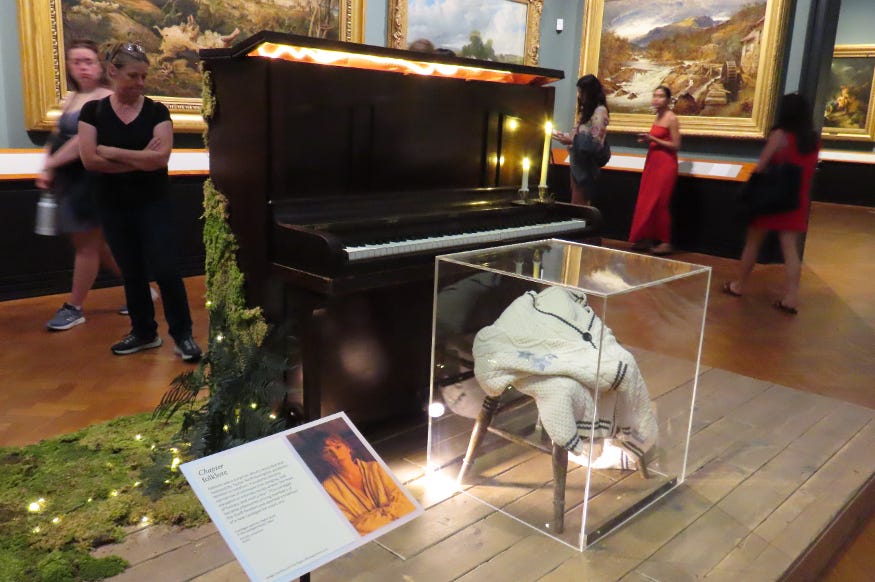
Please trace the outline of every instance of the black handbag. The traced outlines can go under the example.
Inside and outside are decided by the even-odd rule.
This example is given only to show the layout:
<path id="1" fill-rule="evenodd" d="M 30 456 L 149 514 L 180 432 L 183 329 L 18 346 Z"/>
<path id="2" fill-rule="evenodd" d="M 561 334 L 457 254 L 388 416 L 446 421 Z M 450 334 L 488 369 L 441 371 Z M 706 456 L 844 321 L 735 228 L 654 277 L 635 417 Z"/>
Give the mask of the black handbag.
<path id="1" fill-rule="evenodd" d="M 745 214 L 750 217 L 783 213 L 798 209 L 800 205 L 800 191 L 802 180 L 802 168 L 796 164 L 788 163 L 768 165 L 766 172 L 758 173 L 753 173 L 742 189 L 741 198 L 742 206 Z"/>
<path id="2" fill-rule="evenodd" d="M 598 167 L 604 167 L 609 161 L 611 157 L 611 150 L 606 137 L 605 138 L 601 148 L 597 149 L 593 156 L 593 160 Z"/>

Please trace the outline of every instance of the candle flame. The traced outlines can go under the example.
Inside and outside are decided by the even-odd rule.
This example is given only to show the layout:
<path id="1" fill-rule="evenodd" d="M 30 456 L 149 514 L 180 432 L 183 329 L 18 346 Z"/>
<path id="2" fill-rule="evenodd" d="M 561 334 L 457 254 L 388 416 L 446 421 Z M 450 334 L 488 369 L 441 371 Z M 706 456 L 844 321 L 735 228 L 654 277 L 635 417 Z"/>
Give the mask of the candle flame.
<path id="1" fill-rule="evenodd" d="M 529 170 L 531 165 L 530 159 L 528 157 L 524 157 L 522 161 L 522 166 L 524 170 Z"/>

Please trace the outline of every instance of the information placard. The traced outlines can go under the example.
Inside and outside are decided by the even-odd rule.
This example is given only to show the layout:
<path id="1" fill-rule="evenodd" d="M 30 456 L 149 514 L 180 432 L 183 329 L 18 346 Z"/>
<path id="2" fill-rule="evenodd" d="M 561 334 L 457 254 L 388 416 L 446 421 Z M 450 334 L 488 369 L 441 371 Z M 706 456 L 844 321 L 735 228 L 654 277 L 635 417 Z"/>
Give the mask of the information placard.
<path id="1" fill-rule="evenodd" d="M 242 567 L 253 581 L 280 582 L 294 579 L 417 517 L 424 510 L 404 488 L 343 412 L 311 423 L 181 465 L 181 470 Z"/>

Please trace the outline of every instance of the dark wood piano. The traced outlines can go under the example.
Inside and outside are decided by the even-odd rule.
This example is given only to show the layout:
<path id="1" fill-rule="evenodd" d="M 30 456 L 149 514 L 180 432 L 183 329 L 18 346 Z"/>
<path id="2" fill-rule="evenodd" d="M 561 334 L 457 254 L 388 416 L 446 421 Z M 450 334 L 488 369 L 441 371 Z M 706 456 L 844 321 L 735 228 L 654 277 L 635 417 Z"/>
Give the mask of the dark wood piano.
<path id="1" fill-rule="evenodd" d="M 536 198 L 545 123 L 552 115 L 555 89 L 546 85 L 564 77 L 561 71 L 412 52 L 263 31 L 231 48 L 200 51 L 215 97 L 215 112 L 209 124 L 210 173 L 216 187 L 230 199 L 230 221 L 240 246 L 239 261 L 247 279 L 248 301 L 263 306 L 271 321 L 294 320 L 302 351 L 304 405 L 311 419 L 340 409 L 365 426 L 395 416 L 421 415 L 428 398 L 434 256 L 463 250 L 552 237 L 580 240 L 597 235 L 601 216 L 595 208 L 560 204 L 517 204 L 523 157 L 531 158 L 531 193 Z"/>

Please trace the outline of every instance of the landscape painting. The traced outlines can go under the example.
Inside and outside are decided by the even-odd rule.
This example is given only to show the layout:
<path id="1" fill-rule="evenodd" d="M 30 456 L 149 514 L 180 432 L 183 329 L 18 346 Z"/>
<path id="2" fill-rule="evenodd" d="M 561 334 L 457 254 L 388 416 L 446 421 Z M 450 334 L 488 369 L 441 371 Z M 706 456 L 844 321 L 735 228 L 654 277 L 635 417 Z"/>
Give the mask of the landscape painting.
<path id="1" fill-rule="evenodd" d="M 468 0 L 389 0 L 389 46 L 395 48 L 407 48 L 412 42 L 422 39 L 428 40 L 435 48 L 448 50 L 457 56 L 482 60 L 519 64 L 536 64 L 538 47 L 538 25 L 543 7 L 543 0 L 481 0 L 475 3 Z"/>
<path id="2" fill-rule="evenodd" d="M 359 42 L 362 38 L 362 9 L 364 0 L 18 0 L 23 60 L 27 61 L 25 43 L 43 44 L 32 53 L 34 57 L 53 55 L 51 62 L 23 62 L 26 75 L 32 67 L 49 67 L 56 77 L 54 87 L 58 103 L 65 88 L 63 65 L 64 43 L 78 38 L 91 39 L 106 48 L 117 42 L 135 42 L 144 48 L 151 64 L 146 83 L 146 93 L 166 103 L 173 113 L 193 113 L 199 110 L 201 83 L 198 50 L 230 46 L 262 30 L 271 30 L 327 39 Z"/>
<path id="3" fill-rule="evenodd" d="M 340 37 L 340 0 L 114 0 L 110 1 L 88 0 L 62 0 L 64 39 L 85 38 L 101 43 L 130 40 L 138 43 L 146 50 L 152 64 L 146 87 L 147 94 L 183 97 L 199 97 L 201 90 L 198 51 L 205 48 L 223 48 L 263 30 L 271 30 L 336 40 Z"/>
<path id="4" fill-rule="evenodd" d="M 823 131 L 824 137 L 840 139 L 875 140 L 875 102 L 873 102 L 873 88 L 875 88 L 875 46 L 861 46 L 850 45 L 835 47 L 828 84 Z"/>
<path id="5" fill-rule="evenodd" d="M 644 119 L 636 120 L 635 116 L 651 116 L 650 102 L 653 89 L 663 84 L 671 89 L 674 109 L 678 115 L 693 117 L 693 122 L 682 120 L 682 129 L 703 134 L 742 134 L 763 132 L 776 101 L 777 65 L 785 41 L 787 9 L 785 0 L 653 0 L 643 3 L 638 0 L 594 0 L 587 4 L 588 13 L 583 48 L 582 71 L 596 73 L 605 86 L 613 121 L 639 130 Z"/>

